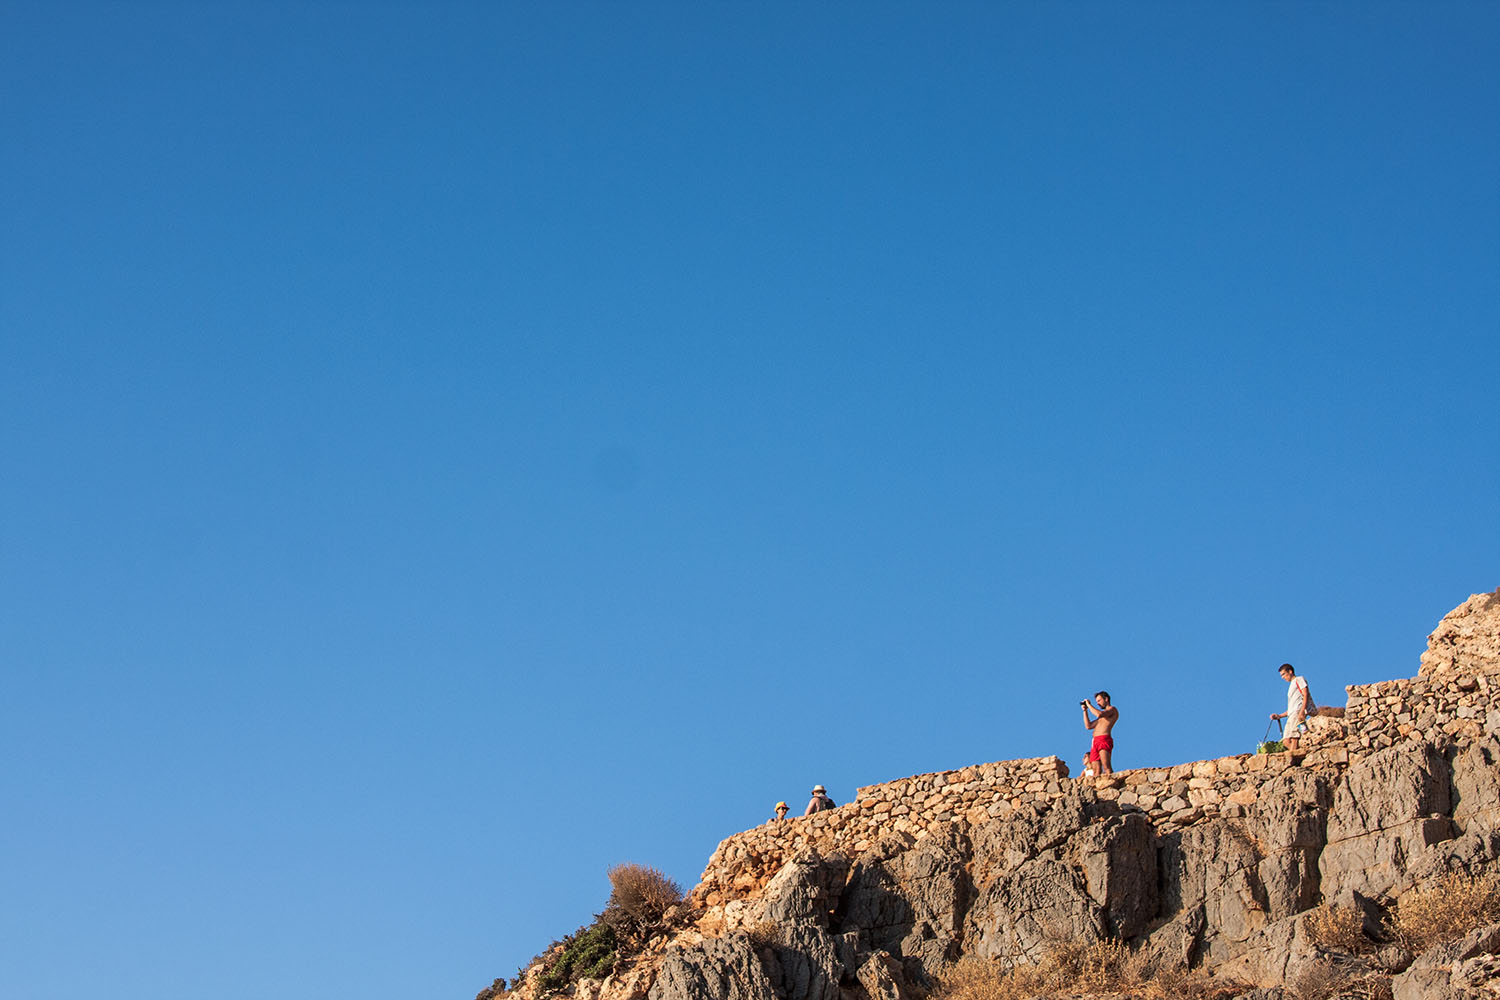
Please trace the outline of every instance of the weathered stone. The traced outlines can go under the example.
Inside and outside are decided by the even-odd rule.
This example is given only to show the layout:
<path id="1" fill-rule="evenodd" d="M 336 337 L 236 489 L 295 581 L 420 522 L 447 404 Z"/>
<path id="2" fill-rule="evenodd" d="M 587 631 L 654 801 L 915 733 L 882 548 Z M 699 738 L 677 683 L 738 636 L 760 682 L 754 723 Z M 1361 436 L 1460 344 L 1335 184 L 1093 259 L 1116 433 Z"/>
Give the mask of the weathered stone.
<path id="1" fill-rule="evenodd" d="M 1184 969 L 1195 965 L 1206 926 L 1205 908 L 1201 903 L 1182 910 L 1166 923 L 1149 934 L 1142 942 L 1142 947 L 1149 960 L 1158 967 L 1165 969 Z"/>
<path id="2" fill-rule="evenodd" d="M 1077 861 L 1084 874 L 1086 887 L 1091 899 L 1103 909 L 1107 931 L 1114 937 L 1128 939 L 1143 933 L 1159 908 L 1157 857 L 1154 828 L 1143 815 L 1130 814 L 1086 826 L 1069 844 L 1069 852 Z"/>
<path id="3" fill-rule="evenodd" d="M 1440 831 L 1429 820 L 1434 815 L 1445 816 L 1451 809 L 1451 780 L 1446 762 L 1434 747 L 1422 743 L 1383 750 L 1352 765 L 1336 792 L 1327 825 L 1328 842 L 1318 861 L 1325 896 L 1334 896 L 1347 889 L 1376 897 L 1390 894 L 1404 879 L 1409 858 L 1421 852 Z"/>
<path id="4" fill-rule="evenodd" d="M 765 918 L 779 924 L 810 922 L 827 927 L 829 913 L 837 904 L 849 866 L 849 860 L 836 854 L 826 858 L 811 850 L 805 850 L 781 868 L 765 887 L 763 895 Z"/>
<path id="5" fill-rule="evenodd" d="M 775 975 L 768 975 L 778 995 L 786 1000 L 838 1000 L 843 965 L 839 958 L 835 941 L 823 927 L 810 923 L 781 925 L 777 942 L 770 950 L 774 955 Z"/>
<path id="6" fill-rule="evenodd" d="M 760 959 L 745 936 L 736 935 L 728 938 L 709 938 L 696 945 L 668 953 L 648 994 L 648 1000 L 779 1000 Z"/>
<path id="7" fill-rule="evenodd" d="M 879 951 L 872 954 L 858 967 L 856 978 L 871 1000 L 908 1000 L 912 995 L 912 985 L 907 981 L 902 964 L 887 952 Z"/>
<path id="8" fill-rule="evenodd" d="M 1232 957 L 1217 963 L 1217 974 L 1227 979 L 1253 983 L 1263 987 L 1272 987 L 1298 983 L 1307 967 L 1317 959 L 1317 949 L 1308 937 L 1303 926 L 1304 917 L 1299 915 L 1269 923 L 1258 929 L 1240 946 Z"/>
<path id="9" fill-rule="evenodd" d="M 1452 765 L 1453 803 L 1452 817 L 1461 832 L 1480 832 L 1500 827 L 1500 738 L 1490 736 L 1483 740 L 1465 747 L 1455 755 Z"/>
<path id="10" fill-rule="evenodd" d="M 834 919 L 838 932 L 856 932 L 867 951 L 887 951 L 902 960 L 909 976 L 922 984 L 957 960 L 962 924 L 974 891 L 958 844 L 945 844 L 931 839 L 890 859 L 858 859 Z"/>
<path id="11" fill-rule="evenodd" d="M 969 914 L 964 930 L 965 950 L 976 957 L 1000 959 L 1010 964 L 1039 961 L 1051 948 L 1063 942 L 1090 942 L 1105 938 L 1106 923 L 1103 909 L 1090 897 L 1083 875 L 1070 864 L 1038 857 L 982 888 Z"/>
<path id="12" fill-rule="evenodd" d="M 1221 959 L 1237 953 L 1237 946 L 1268 923 L 1268 908 L 1257 868 L 1260 857 L 1245 827 L 1237 821 L 1215 820 L 1207 821 L 1163 838 L 1160 856 L 1162 885 L 1161 916 L 1169 917 L 1201 906 L 1208 931 L 1203 942 L 1204 949 Z"/>
<path id="13" fill-rule="evenodd" d="M 1419 676 L 1427 679 L 1452 675 L 1500 674 L 1500 589 L 1492 593 L 1474 595 L 1443 618 L 1430 636 L 1426 652 L 1422 655 Z"/>

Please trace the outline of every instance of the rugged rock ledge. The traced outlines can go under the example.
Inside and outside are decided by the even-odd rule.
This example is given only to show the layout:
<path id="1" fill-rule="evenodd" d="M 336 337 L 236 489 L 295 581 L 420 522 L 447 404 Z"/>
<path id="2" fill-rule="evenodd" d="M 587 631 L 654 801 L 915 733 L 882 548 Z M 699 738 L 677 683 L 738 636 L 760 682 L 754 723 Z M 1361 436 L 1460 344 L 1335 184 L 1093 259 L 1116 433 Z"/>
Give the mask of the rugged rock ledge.
<path id="1" fill-rule="evenodd" d="M 1330 901 L 1371 919 L 1404 893 L 1455 871 L 1476 876 L 1500 866 L 1500 593 L 1475 596 L 1439 623 L 1416 678 L 1350 688 L 1343 718 L 1322 719 L 1305 755 L 1238 756 L 1074 782 L 1056 757 L 988 764 L 861 788 L 854 802 L 826 813 L 755 828 L 721 842 L 689 900 L 696 920 L 599 982 L 580 982 L 574 992 L 594 1000 L 897 1000 L 922 990 L 966 955 L 1015 965 L 1035 961 L 1060 942 L 1120 939 L 1167 966 L 1206 968 L 1228 979 L 1275 991 L 1320 955 L 1306 920 L 1313 906 Z M 1446 955 L 1386 959 L 1395 998 L 1500 996 L 1500 926 Z"/>

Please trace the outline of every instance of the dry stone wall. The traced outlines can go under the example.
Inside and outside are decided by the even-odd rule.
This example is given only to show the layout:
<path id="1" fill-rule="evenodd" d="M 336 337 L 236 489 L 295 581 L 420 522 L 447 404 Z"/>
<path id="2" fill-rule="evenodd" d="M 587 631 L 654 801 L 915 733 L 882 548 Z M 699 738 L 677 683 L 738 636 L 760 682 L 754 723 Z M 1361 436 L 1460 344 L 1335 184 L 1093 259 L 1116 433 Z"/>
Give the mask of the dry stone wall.
<path id="1" fill-rule="evenodd" d="M 955 823 L 969 827 L 1019 814 L 1040 817 L 1074 790 L 1067 766 L 1056 757 L 983 764 L 952 771 L 917 776 L 859 789 L 854 802 L 816 815 L 771 822 L 726 839 L 718 846 L 693 894 L 696 905 L 713 906 L 757 895 L 785 864 L 804 850 L 854 857 L 873 847 L 882 836 L 894 835 L 914 843 L 933 836 L 947 836 Z M 1262 786 L 1292 769 L 1338 778 L 1349 758 L 1342 744 L 1333 742 L 1294 762 L 1291 754 L 1242 755 L 1159 768 L 1133 769 L 1086 782 L 1099 799 L 1113 802 L 1125 812 L 1142 812 L 1163 835 L 1218 817 L 1243 817 L 1256 802 Z"/>
<path id="2" fill-rule="evenodd" d="M 1363 685 L 1349 686 L 1345 722 L 1349 732 L 1344 742 L 1349 752 L 1359 756 L 1405 741 L 1443 741 L 1474 740 L 1486 734 L 1500 733 L 1500 674 L 1444 674 Z"/>
<path id="3" fill-rule="evenodd" d="M 918 840 L 939 832 L 957 819 L 977 824 L 991 818 L 1004 818 L 1020 810 L 1043 812 L 1063 793 L 1069 772 L 1067 766 L 1055 756 L 977 765 L 956 770 L 920 775 L 858 789 L 854 802 L 812 816 L 773 821 L 726 839 L 718 846 L 693 896 L 697 904 L 711 906 L 758 892 L 775 873 L 799 851 L 810 848 L 821 853 L 859 854 L 873 845 L 882 835 L 893 834 Z"/>

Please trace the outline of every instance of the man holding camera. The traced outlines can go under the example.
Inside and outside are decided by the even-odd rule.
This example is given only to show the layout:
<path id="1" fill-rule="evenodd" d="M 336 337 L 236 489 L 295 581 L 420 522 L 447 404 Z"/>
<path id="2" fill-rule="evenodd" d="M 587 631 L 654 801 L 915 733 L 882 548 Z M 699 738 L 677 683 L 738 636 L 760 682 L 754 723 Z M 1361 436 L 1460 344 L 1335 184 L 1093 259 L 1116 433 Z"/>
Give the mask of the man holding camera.
<path id="1" fill-rule="evenodd" d="M 1114 744 L 1111 733 L 1119 715 L 1118 709 L 1112 706 L 1108 692 L 1100 691 L 1095 694 L 1097 705 L 1087 699 L 1080 702 L 1086 728 L 1094 732 L 1091 748 L 1084 760 L 1085 775 L 1112 774 L 1111 757 Z"/>

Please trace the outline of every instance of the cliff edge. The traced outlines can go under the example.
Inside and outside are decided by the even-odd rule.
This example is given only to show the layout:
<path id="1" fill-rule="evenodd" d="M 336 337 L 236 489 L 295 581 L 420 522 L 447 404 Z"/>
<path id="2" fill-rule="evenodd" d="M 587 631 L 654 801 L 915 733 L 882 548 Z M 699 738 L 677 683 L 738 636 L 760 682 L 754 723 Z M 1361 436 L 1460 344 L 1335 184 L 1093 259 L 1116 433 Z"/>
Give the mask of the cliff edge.
<path id="1" fill-rule="evenodd" d="M 1296 1000 L 1344 995 L 1400 999 L 1500 997 L 1500 802 L 1500 595 L 1474 595 L 1438 623 L 1415 678 L 1349 687 L 1342 718 L 1322 718 L 1300 754 L 1245 755 L 1073 781 L 1065 764 L 1054 757 L 986 764 L 861 788 L 853 802 L 822 814 L 763 825 L 720 843 L 697 886 L 628 957 L 616 958 L 607 977 L 574 981 L 562 991 L 587 1000 L 903 1000 L 927 994 L 977 962 L 999 971 L 1038 965 L 1064 949 L 1107 945 L 1154 974 L 1186 970 L 1221 987 L 1215 995 Z M 1473 917 L 1438 943 L 1399 929 L 1398 914 L 1418 912 L 1413 900 L 1442 900 L 1458 886 L 1490 891 Z M 552 950 L 512 986 L 509 996 L 537 1000 L 559 988 L 540 985 Z"/>

